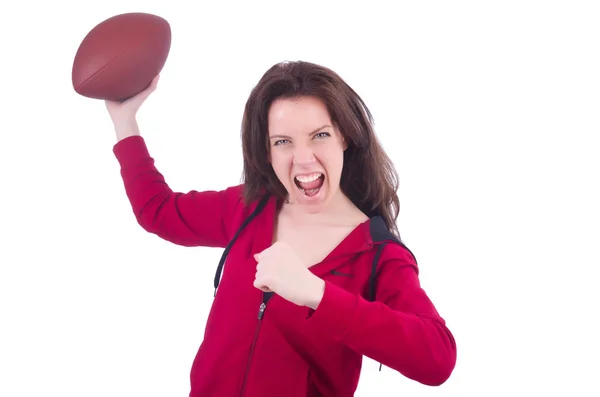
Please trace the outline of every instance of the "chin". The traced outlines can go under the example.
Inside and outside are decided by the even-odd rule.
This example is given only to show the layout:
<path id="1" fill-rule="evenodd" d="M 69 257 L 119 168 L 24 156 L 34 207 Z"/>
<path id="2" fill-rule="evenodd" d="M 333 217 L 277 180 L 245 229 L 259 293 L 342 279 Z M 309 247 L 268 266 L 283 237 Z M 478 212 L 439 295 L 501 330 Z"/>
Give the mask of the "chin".
<path id="1" fill-rule="evenodd" d="M 311 213 L 318 213 L 323 209 L 330 200 L 330 190 L 327 183 L 324 183 L 318 190 L 309 192 L 308 194 L 302 189 L 295 184 L 288 191 L 290 199 L 290 203 L 305 208 L 306 212 Z"/>

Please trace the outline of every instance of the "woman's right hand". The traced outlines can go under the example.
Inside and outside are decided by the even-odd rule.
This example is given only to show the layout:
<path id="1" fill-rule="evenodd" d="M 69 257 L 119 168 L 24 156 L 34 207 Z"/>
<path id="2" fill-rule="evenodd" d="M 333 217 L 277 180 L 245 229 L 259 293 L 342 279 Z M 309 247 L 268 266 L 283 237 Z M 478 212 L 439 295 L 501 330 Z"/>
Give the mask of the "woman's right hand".
<path id="1" fill-rule="evenodd" d="M 105 104 L 115 128 L 118 140 L 120 140 L 133 135 L 139 135 L 139 131 L 137 126 L 136 115 L 141 106 L 150 95 L 156 89 L 159 78 L 158 74 L 144 90 L 122 102 L 105 100 Z"/>

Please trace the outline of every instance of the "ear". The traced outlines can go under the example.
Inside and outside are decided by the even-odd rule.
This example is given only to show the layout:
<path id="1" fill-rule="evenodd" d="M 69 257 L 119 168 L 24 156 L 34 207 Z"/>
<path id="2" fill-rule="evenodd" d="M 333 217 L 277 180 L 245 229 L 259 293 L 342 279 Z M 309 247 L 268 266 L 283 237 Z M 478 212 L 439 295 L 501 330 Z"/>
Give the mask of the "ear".
<path id="1" fill-rule="evenodd" d="M 348 143 L 343 134 L 335 123 L 333 128 L 334 128 L 336 133 L 341 141 L 343 149 L 343 151 L 347 150 L 348 148 Z"/>

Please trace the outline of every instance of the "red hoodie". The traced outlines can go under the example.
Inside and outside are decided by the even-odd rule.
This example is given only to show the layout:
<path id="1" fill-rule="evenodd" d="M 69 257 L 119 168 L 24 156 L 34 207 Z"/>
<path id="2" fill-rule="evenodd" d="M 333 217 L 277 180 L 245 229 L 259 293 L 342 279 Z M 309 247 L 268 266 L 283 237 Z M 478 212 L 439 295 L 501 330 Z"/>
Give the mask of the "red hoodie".
<path id="1" fill-rule="evenodd" d="M 147 231 L 178 245 L 226 248 L 215 279 L 216 294 L 207 322 L 203 340 L 192 366 L 190 397 L 280 397 L 353 396 L 358 384 L 363 355 L 369 357 L 411 379 L 427 385 L 440 385 L 448 379 L 456 363 L 456 347 L 454 338 L 419 283 L 416 260 L 410 251 L 387 230 L 381 217 L 374 217 L 355 228 L 325 259 L 309 269 L 326 282 L 324 296 L 316 310 L 295 305 L 277 295 L 265 294 L 253 286 L 257 263 L 252 256 L 271 246 L 277 202 L 267 197 L 261 204 L 244 205 L 241 196 L 243 186 L 236 186 L 220 191 L 174 193 L 156 168 L 142 137 L 135 136 L 121 140 L 113 148 L 119 162 L 126 192 L 138 222 Z"/>

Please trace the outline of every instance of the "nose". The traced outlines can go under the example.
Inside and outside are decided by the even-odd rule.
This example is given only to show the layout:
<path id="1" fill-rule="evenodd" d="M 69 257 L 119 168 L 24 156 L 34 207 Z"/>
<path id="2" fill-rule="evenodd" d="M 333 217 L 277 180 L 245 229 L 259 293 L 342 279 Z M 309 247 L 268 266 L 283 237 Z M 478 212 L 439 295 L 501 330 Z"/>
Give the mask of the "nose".
<path id="1" fill-rule="evenodd" d="M 294 148 L 293 159 L 293 163 L 297 165 L 309 165 L 317 160 L 316 159 L 313 152 L 309 146 L 303 145 L 301 146 L 299 145 Z"/>

